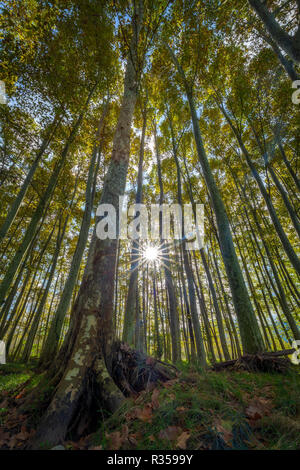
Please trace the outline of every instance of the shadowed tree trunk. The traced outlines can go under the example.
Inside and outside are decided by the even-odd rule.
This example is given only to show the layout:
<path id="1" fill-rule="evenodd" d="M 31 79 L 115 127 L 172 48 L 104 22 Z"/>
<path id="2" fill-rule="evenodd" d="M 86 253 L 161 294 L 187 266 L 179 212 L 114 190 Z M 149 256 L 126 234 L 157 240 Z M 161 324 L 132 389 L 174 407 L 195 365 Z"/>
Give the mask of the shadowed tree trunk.
<path id="1" fill-rule="evenodd" d="M 188 287 L 190 311 L 192 320 L 195 338 L 197 353 L 197 358 L 202 367 L 206 367 L 206 356 L 200 322 L 196 302 L 196 297 L 192 271 L 188 256 L 186 241 L 184 233 L 184 227 L 182 221 L 182 252 L 183 262 L 187 280 Z M 177 172 L 177 195 L 178 203 L 183 211 L 181 179 L 181 172 L 178 158 L 172 121 L 170 114 L 168 112 L 168 117 L 170 126 L 172 143 L 173 151 L 173 155 L 175 160 Z"/>
<path id="2" fill-rule="evenodd" d="M 96 138 L 97 142 L 95 143 L 89 168 L 85 199 L 85 208 L 75 252 L 73 256 L 69 273 L 56 311 L 40 357 L 40 363 L 44 368 L 55 356 L 57 351 L 65 316 L 68 310 L 79 271 L 82 258 L 87 242 L 90 224 L 95 189 L 96 174 L 97 164 L 96 160 L 100 158 L 100 140 L 104 125 L 105 118 L 108 111 L 108 102 L 106 102 L 100 120 Z"/>
<path id="3" fill-rule="evenodd" d="M 159 219 L 160 227 L 160 234 L 161 250 L 163 258 L 164 271 L 169 302 L 170 322 L 172 349 L 172 361 L 175 362 L 181 359 L 181 350 L 180 333 L 177 298 L 175 292 L 170 260 L 168 247 L 162 237 L 162 215 L 160 211 Z M 158 143 L 158 139 L 156 129 L 156 124 L 154 121 L 154 138 L 157 167 L 157 172 L 160 191 L 159 201 L 160 207 L 164 202 L 164 193 L 161 168 L 161 162 Z"/>
<path id="4" fill-rule="evenodd" d="M 112 326 L 113 302 L 117 244 L 117 239 L 98 240 L 95 229 L 92 239 L 87 263 L 78 295 L 72 313 L 73 321 L 58 359 L 51 372 L 56 375 L 53 380 L 59 379 L 53 398 L 37 430 L 33 446 L 37 447 L 42 440 L 52 445 L 64 440 L 69 430 L 79 434 L 89 427 L 95 416 L 95 410 L 102 408 L 104 412 L 113 411 L 122 403 L 123 396 L 111 377 L 112 367 L 112 359 L 111 355 L 113 335 Z M 129 159 L 131 126 L 138 90 L 139 79 L 138 71 L 137 48 L 143 12 L 143 5 L 141 1 L 133 19 L 133 34 L 125 72 L 123 99 L 114 136 L 112 154 L 101 198 L 100 204 L 112 204 L 118 215 L 119 196 L 124 194 Z"/>
<path id="5" fill-rule="evenodd" d="M 284 249 L 291 263 L 295 269 L 298 274 L 300 274 L 300 261 L 287 236 L 282 226 L 278 217 L 270 196 L 265 187 L 263 181 L 261 177 L 257 171 L 249 153 L 244 144 L 240 133 L 236 126 L 233 123 L 223 105 L 217 102 L 219 107 L 232 130 L 232 131 L 236 138 L 242 152 L 251 171 L 253 176 L 255 179 L 266 204 L 275 229 L 281 242 Z"/>
<path id="6" fill-rule="evenodd" d="M 239 326 L 243 348 L 245 353 L 256 353 L 262 351 L 264 346 L 261 335 L 240 266 L 238 260 L 233 242 L 227 215 L 225 207 L 219 190 L 217 186 L 212 172 L 209 163 L 203 143 L 194 101 L 192 88 L 188 83 L 184 72 L 172 50 L 168 48 L 172 58 L 173 62 L 182 78 L 188 100 L 191 113 L 194 135 L 199 161 L 201 166 L 216 218 L 221 252 L 228 278 Z"/>
<path id="7" fill-rule="evenodd" d="M 44 139 L 40 147 L 25 179 L 18 194 L 11 207 L 9 211 L 3 224 L 0 229 L 0 241 L 5 237 L 13 222 L 23 201 L 29 186 L 34 176 L 36 170 L 42 157 L 46 150 L 58 126 L 60 121 L 56 115 L 50 129 Z"/>

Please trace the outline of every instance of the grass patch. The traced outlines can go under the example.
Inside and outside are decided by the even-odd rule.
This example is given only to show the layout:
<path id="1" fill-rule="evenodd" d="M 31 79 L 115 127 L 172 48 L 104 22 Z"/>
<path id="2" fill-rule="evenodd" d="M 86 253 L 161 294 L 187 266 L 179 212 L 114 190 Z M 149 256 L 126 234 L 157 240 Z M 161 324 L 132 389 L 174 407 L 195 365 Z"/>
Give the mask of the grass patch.
<path id="1" fill-rule="evenodd" d="M 151 408 L 152 392 L 144 393 L 136 400 L 128 399 L 119 411 L 102 423 L 94 437 L 94 444 L 105 449 L 132 449 L 167 450 L 178 449 L 178 436 L 187 432 L 186 449 L 297 449 L 300 445 L 300 379 L 299 368 L 295 367 L 285 374 L 271 373 L 253 373 L 241 371 L 204 372 L 183 364 L 180 377 L 169 387 L 162 386 L 159 390 L 159 407 Z M 256 406 L 256 402 L 262 407 L 262 416 L 256 415 L 252 418 L 248 411 L 250 406 Z M 147 407 L 152 409 L 148 419 L 144 412 Z M 137 416 L 131 410 L 138 409 Z"/>
<path id="2" fill-rule="evenodd" d="M 204 372 L 196 367 L 180 364 L 180 377 L 163 385 L 154 391 L 142 392 L 138 397 L 126 399 L 121 407 L 115 414 L 108 416 L 106 412 L 98 410 L 99 420 L 98 430 L 92 437 L 92 445 L 107 449 L 116 450 L 120 449 L 129 450 L 139 449 L 160 450 L 185 449 L 300 449 L 300 368 L 295 366 L 285 374 L 273 373 L 256 373 L 241 371 Z M 26 392 L 38 387 L 37 392 L 28 407 L 31 423 L 34 428 L 38 423 L 45 404 L 52 393 L 52 389 L 47 382 L 45 375 L 36 375 L 34 365 L 9 364 L 0 367 L 0 394 L 7 391 L 10 396 L 27 381 Z M 0 412 L 0 426 L 8 410 L 5 406 Z"/>
<path id="3" fill-rule="evenodd" d="M 25 383 L 32 376 L 33 372 L 28 365 L 20 364 L 6 364 L 0 366 L 0 394 L 3 392 L 10 392 L 14 390 L 23 383 Z"/>

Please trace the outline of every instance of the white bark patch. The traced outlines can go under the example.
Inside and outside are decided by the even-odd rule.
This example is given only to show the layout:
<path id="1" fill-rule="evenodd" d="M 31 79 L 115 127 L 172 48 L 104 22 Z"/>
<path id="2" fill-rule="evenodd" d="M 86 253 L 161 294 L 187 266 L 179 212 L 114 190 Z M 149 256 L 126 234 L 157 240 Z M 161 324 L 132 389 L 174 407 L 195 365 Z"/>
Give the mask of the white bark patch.
<path id="1" fill-rule="evenodd" d="M 96 328 L 96 323 L 97 325 L 96 319 L 94 315 L 88 315 L 86 321 L 86 325 L 84 329 L 84 336 L 85 338 L 89 337 L 90 330 L 93 328 Z"/>
<path id="2" fill-rule="evenodd" d="M 79 352 L 78 350 L 74 356 L 74 361 L 77 365 L 82 366 L 84 362 L 84 357 L 81 350 L 79 350 Z"/>
<path id="3" fill-rule="evenodd" d="M 78 374 L 80 370 L 79 368 L 74 368 L 70 370 L 66 375 L 65 379 L 66 381 L 70 381 L 74 379 Z"/>

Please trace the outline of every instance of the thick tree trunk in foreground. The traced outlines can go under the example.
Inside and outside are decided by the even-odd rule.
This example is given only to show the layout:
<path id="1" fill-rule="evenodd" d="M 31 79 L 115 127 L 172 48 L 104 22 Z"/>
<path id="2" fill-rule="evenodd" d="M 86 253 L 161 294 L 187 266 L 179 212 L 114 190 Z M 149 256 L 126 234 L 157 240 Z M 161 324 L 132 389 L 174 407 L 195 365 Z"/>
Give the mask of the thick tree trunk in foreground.
<path id="1" fill-rule="evenodd" d="M 86 430 L 90 420 L 101 407 L 104 413 L 115 410 L 122 402 L 123 396 L 111 377 L 112 367 L 112 358 L 110 354 L 112 346 L 112 326 L 113 300 L 117 245 L 117 239 L 99 240 L 94 231 L 84 275 L 72 313 L 74 320 L 60 355 L 60 371 L 62 375 L 50 404 L 36 433 L 34 447 L 44 441 L 53 445 L 65 439 L 70 430 L 78 434 Z M 137 43 L 141 26 L 142 14 L 142 1 L 133 21 L 134 28 L 130 54 L 128 56 L 124 84 L 124 94 L 114 137 L 112 155 L 101 198 L 101 204 L 113 204 L 118 215 L 119 196 L 124 194 L 129 159 L 131 126 L 138 90 L 138 82 Z"/>
<path id="2" fill-rule="evenodd" d="M 100 139 L 104 124 L 104 122 L 108 109 L 108 103 L 106 103 L 102 113 L 97 134 L 97 143 L 95 143 L 89 168 L 88 177 L 86 188 L 85 204 L 85 208 L 75 252 L 73 256 L 68 277 L 65 283 L 63 291 L 48 334 L 41 354 L 40 363 L 44 366 L 48 364 L 52 359 L 56 355 L 64 320 L 69 307 L 72 295 L 76 282 L 79 271 L 82 258 L 87 242 L 91 218 L 94 195 L 93 181 L 95 181 L 96 173 L 96 161 L 99 150 Z"/>

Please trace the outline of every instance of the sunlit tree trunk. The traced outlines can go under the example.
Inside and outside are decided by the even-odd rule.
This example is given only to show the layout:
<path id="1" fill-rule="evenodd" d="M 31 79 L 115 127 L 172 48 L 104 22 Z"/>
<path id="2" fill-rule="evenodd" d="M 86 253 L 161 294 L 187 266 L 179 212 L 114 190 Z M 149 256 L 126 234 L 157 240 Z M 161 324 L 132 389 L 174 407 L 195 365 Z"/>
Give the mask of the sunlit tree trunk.
<path id="1" fill-rule="evenodd" d="M 47 186 L 37 206 L 21 243 L 7 269 L 4 277 L 1 283 L 0 290 L 0 304 L 2 303 L 8 292 L 15 275 L 29 246 L 36 231 L 39 222 L 49 202 L 57 184 L 58 179 L 69 152 L 70 146 L 74 140 L 84 116 L 85 113 L 96 87 L 95 85 L 90 92 L 83 109 L 74 124 L 72 130 L 61 154 L 59 159 L 56 163 Z"/>
<path id="2" fill-rule="evenodd" d="M 169 49 L 174 63 L 183 80 L 191 114 L 194 134 L 198 157 L 202 168 L 203 174 L 209 193 L 216 218 L 221 252 L 228 278 L 236 313 L 238 319 L 243 348 L 245 353 L 256 353 L 263 350 L 263 344 L 261 335 L 242 273 L 235 250 L 233 242 L 227 215 L 223 201 L 211 170 L 203 144 L 197 115 L 192 90 L 188 83 L 183 70 L 171 49 Z"/>
<path id="3" fill-rule="evenodd" d="M 138 239 L 132 241 L 131 264 L 128 291 L 124 315 L 123 341 L 128 343 L 129 345 L 134 346 L 136 317 L 136 295 L 140 258 L 139 246 L 140 246 Z M 145 101 L 143 113 L 143 122 L 139 156 L 138 173 L 137 181 L 136 204 L 141 204 L 143 199 L 143 175 L 144 153 L 147 118 L 147 103 Z M 136 230 L 139 230 L 138 226 Z"/>

